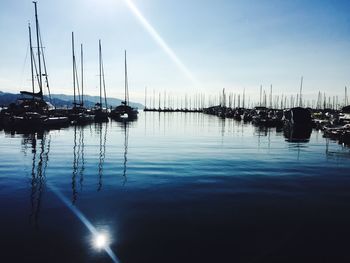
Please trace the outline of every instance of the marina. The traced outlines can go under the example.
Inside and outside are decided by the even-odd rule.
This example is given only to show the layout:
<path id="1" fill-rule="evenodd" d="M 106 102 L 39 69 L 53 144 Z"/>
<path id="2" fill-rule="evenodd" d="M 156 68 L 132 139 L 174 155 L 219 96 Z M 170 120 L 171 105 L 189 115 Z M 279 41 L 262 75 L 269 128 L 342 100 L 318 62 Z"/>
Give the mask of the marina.
<path id="1" fill-rule="evenodd" d="M 0 262 L 105 262 L 122 263 L 235 262 L 239 263 L 308 262 L 350 262 L 348 243 L 350 228 L 350 109 L 348 94 L 349 70 L 348 3 L 325 0 L 320 2 L 286 1 L 223 1 L 217 2 L 192 0 L 187 2 L 122 0 L 30 2 L 23 0 L 17 3 L 8 2 L 0 3 L 1 26 L 0 33 L 7 40 L 2 42 L 0 79 Z"/>
<path id="2" fill-rule="evenodd" d="M 251 122 L 255 125 L 266 127 L 282 127 L 290 136 L 302 139 L 308 139 L 312 128 L 323 130 L 325 136 L 337 140 L 341 143 L 350 144 L 350 113 L 346 86 L 343 108 L 338 102 L 338 96 L 333 98 L 333 104 L 330 103 L 330 96 L 327 103 L 327 97 L 319 91 L 316 108 L 304 107 L 303 94 L 302 95 L 304 77 L 301 77 L 300 91 L 296 96 L 290 95 L 290 104 L 287 103 L 287 97 L 273 96 L 271 84 L 269 97 L 261 85 L 259 102 L 252 108 L 245 108 L 246 93 L 244 89 L 243 94 L 226 93 L 224 88 L 220 95 L 205 99 L 205 94 L 196 94 L 192 96 L 185 95 L 183 99 L 176 99 L 176 107 L 174 98 L 164 92 L 163 99 L 160 92 L 158 96 L 158 109 L 156 105 L 156 95 L 154 90 L 152 98 L 147 99 L 147 87 L 145 91 L 145 99 L 144 112 L 164 112 L 202 113 L 214 115 L 223 118 L 232 118 L 238 121 Z M 129 106 L 129 90 L 127 64 L 126 49 L 124 53 L 124 99 L 119 106 L 112 108 L 107 103 L 105 76 L 102 54 L 101 39 L 98 43 L 99 81 L 99 101 L 94 107 L 89 109 L 84 106 L 84 65 L 83 44 L 80 45 L 80 86 L 79 81 L 74 41 L 74 31 L 71 35 L 72 57 L 73 99 L 71 108 L 59 108 L 44 100 L 44 87 L 47 88 L 48 96 L 51 101 L 51 94 L 43 47 L 40 33 L 37 6 L 37 2 L 33 2 L 35 13 L 35 24 L 37 51 L 35 57 L 30 22 L 28 27 L 32 92 L 21 91 L 22 96 L 17 101 L 5 106 L 0 112 L 0 125 L 9 130 L 30 130 L 67 127 L 69 125 L 82 125 L 94 122 L 108 122 L 109 117 L 117 121 L 135 121 L 138 116 L 138 109 Z M 39 92 L 35 91 L 35 81 L 36 79 Z M 321 110 L 322 100 L 324 106 Z M 309 100 L 306 104 L 310 104 Z"/>
<path id="3" fill-rule="evenodd" d="M 6 213 L 2 214 L 0 227 L 2 235 L 1 243 L 2 257 L 13 261 L 60 262 L 66 261 L 87 262 L 113 262 L 107 253 L 96 248 L 94 244 L 94 236 L 85 225 L 85 218 L 100 232 L 108 236 L 108 245 L 120 262 L 176 262 L 180 260 L 208 262 L 226 260 L 244 262 L 252 260 L 293 262 L 307 258 L 311 260 L 349 260 L 346 243 L 349 230 L 347 222 L 350 218 L 349 209 L 349 148 L 322 136 L 322 132 L 314 131 L 305 140 L 293 140 L 280 129 L 273 127 L 260 127 L 232 119 L 224 119 L 200 113 L 164 113 L 142 112 L 136 122 L 127 123 L 114 121 L 71 126 L 64 129 L 26 133 L 0 131 L 1 158 L 0 205 Z"/>

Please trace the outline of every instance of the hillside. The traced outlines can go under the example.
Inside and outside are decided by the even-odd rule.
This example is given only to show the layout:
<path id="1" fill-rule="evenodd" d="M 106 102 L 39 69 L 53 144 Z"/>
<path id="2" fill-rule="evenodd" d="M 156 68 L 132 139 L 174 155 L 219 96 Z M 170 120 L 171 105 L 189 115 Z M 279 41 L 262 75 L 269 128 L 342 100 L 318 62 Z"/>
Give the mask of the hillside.
<path id="1" fill-rule="evenodd" d="M 72 95 L 58 94 L 52 94 L 51 96 L 52 100 L 51 102 L 54 106 L 59 107 L 72 107 L 73 97 Z M 18 98 L 22 96 L 21 94 L 6 93 L 1 91 L 0 92 L 0 106 L 6 106 L 13 102 L 15 102 Z M 98 101 L 99 103 L 99 98 L 98 96 L 94 96 L 84 95 L 84 102 L 85 106 L 89 108 L 94 106 Z M 120 105 L 122 100 L 121 99 L 113 98 L 107 98 L 107 103 L 109 108 L 110 106 L 114 107 Z M 143 104 L 133 102 L 129 102 L 132 107 L 136 107 L 140 109 L 144 108 Z M 48 97 L 45 97 L 45 101 L 49 101 Z"/>

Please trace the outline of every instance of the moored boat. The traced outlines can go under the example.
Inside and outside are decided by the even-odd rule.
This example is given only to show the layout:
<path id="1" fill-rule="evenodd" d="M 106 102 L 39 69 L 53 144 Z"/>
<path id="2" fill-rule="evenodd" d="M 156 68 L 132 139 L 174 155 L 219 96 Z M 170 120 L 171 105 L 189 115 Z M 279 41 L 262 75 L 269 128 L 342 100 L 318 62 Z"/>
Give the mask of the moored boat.
<path id="1" fill-rule="evenodd" d="M 302 128 L 311 126 L 312 122 L 311 114 L 310 110 L 305 108 L 300 107 L 296 107 L 284 111 L 283 122 L 284 120 L 284 125 L 298 127 Z"/>
<path id="2" fill-rule="evenodd" d="M 79 85 L 77 68 L 76 61 L 74 43 L 74 32 L 72 32 L 72 62 L 73 68 L 72 66 L 73 84 L 73 106 L 68 112 L 68 116 L 70 121 L 74 124 L 79 124 L 83 125 L 94 121 L 94 116 L 93 112 L 87 110 L 87 109 L 84 105 L 84 86 L 83 53 L 83 47 L 82 43 L 80 47 L 81 59 L 81 94 L 80 92 Z"/>
<path id="3" fill-rule="evenodd" d="M 31 129 L 35 129 L 46 126 L 49 123 L 57 123 L 54 125 L 59 125 L 68 120 L 66 118 L 55 116 L 55 107 L 44 99 L 43 88 L 44 82 L 48 91 L 48 95 L 51 100 L 50 91 L 47 71 L 41 37 L 39 30 L 39 26 L 37 10 L 37 3 L 34 0 L 36 32 L 36 41 L 37 47 L 34 48 L 32 44 L 31 24 L 28 25 L 29 41 L 30 54 L 31 76 L 32 91 L 20 91 L 22 97 L 18 98 L 16 102 L 9 105 L 9 107 L 1 112 L 3 123 L 7 128 L 14 129 L 20 128 Z M 38 93 L 35 90 L 35 78 L 39 89 Z M 35 48 L 37 52 L 33 52 Z"/>
<path id="4" fill-rule="evenodd" d="M 61 127 L 68 126 L 70 123 L 69 118 L 64 116 L 52 116 L 45 118 L 42 123 L 43 126 L 46 127 Z"/>
<path id="5" fill-rule="evenodd" d="M 110 112 L 110 116 L 112 119 L 119 120 L 133 120 L 137 119 L 138 115 L 138 109 L 134 108 L 129 105 L 129 98 L 128 83 L 127 70 L 126 51 L 125 52 L 125 80 L 124 101 L 122 101 L 120 105 L 116 107 Z"/>

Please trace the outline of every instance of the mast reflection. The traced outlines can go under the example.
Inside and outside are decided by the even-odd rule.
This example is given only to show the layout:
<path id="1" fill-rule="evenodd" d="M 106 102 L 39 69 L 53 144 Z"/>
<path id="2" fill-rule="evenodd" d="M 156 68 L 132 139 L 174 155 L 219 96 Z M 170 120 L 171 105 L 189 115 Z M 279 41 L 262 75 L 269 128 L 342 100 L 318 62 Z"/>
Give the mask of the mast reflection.
<path id="1" fill-rule="evenodd" d="M 24 149 L 31 149 L 32 156 L 31 179 L 30 183 L 31 187 L 30 202 L 31 204 L 30 221 L 34 226 L 37 230 L 39 227 L 39 217 L 41 206 L 42 196 L 44 192 L 46 179 L 46 170 L 48 165 L 50 149 L 51 139 L 50 135 L 44 132 L 35 132 L 37 133 L 23 134 L 23 138 L 22 143 Z"/>
<path id="2" fill-rule="evenodd" d="M 78 166 L 77 162 L 78 162 L 77 158 L 77 154 L 80 154 L 78 153 L 77 152 L 77 126 L 74 126 L 74 137 L 73 154 L 73 158 L 72 175 L 72 183 L 71 181 L 72 187 L 72 204 L 75 204 L 77 198 L 76 183 L 77 166 Z"/>
<path id="3" fill-rule="evenodd" d="M 118 122 L 118 126 L 123 130 L 124 136 L 124 144 L 123 163 L 123 169 L 122 176 L 124 180 L 123 181 L 123 186 L 126 184 L 127 180 L 127 164 L 128 160 L 127 156 L 128 152 L 129 131 L 130 125 L 134 122 L 123 120 L 125 121 L 120 121 Z"/>
<path id="4" fill-rule="evenodd" d="M 127 181 L 127 159 L 128 147 L 129 129 L 129 124 L 126 122 L 123 123 L 124 133 L 124 155 L 123 172 L 123 176 L 124 180 L 123 185 L 125 185 Z"/>
<path id="5" fill-rule="evenodd" d="M 84 176 L 85 166 L 85 155 L 84 148 L 85 150 L 84 135 L 84 126 L 74 126 L 74 134 L 73 155 L 72 176 L 72 205 L 73 203 L 74 205 L 77 200 L 78 196 L 77 183 L 78 178 L 77 178 L 79 175 L 79 179 L 80 193 L 83 189 Z"/>
<path id="6" fill-rule="evenodd" d="M 80 193 L 83 189 L 84 176 L 85 166 L 85 155 L 84 148 L 85 150 L 84 137 L 84 126 L 74 126 L 73 147 L 73 153 L 72 176 L 72 205 L 73 203 L 74 205 L 77 200 L 78 196 L 77 183 L 78 178 L 77 178 L 79 175 L 79 179 Z"/>
<path id="7" fill-rule="evenodd" d="M 75 126 L 74 129 L 74 134 L 73 139 L 74 137 L 73 152 L 72 177 L 72 183 L 71 181 L 72 189 L 72 205 L 73 203 L 74 205 L 77 200 L 78 196 L 77 183 L 78 175 L 79 177 L 79 181 L 80 191 L 82 191 L 84 178 L 85 164 L 84 147 L 85 149 L 84 138 L 84 127 L 82 126 Z"/>
<path id="8" fill-rule="evenodd" d="M 85 129 L 81 128 L 80 133 L 80 144 L 78 145 L 81 145 L 81 167 L 79 175 L 80 175 L 80 179 L 79 181 L 80 187 L 80 191 L 84 190 L 83 189 L 84 174 L 85 168 L 85 153 L 84 148 L 85 150 L 84 135 L 84 130 Z"/>
<path id="9" fill-rule="evenodd" d="M 103 184 L 103 170 L 105 157 L 106 147 L 107 127 L 107 123 L 96 123 L 97 127 L 96 127 L 99 134 L 100 140 L 99 158 L 98 171 L 98 184 L 97 191 L 101 191 Z M 103 126 L 105 126 L 105 129 L 103 133 L 103 130 Z"/>

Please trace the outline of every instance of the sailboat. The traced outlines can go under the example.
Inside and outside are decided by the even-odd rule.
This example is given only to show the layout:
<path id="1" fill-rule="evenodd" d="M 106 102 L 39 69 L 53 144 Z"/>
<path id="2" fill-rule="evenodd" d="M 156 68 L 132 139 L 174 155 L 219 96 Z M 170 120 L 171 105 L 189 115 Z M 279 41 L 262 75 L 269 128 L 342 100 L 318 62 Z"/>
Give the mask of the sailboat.
<path id="1" fill-rule="evenodd" d="M 37 53 L 37 61 L 35 61 L 34 52 L 33 53 L 34 48 L 32 44 L 31 28 L 30 24 L 28 25 L 29 35 L 30 52 L 31 62 L 31 68 L 32 92 L 26 91 L 19 91 L 23 95 L 29 96 L 31 98 L 23 98 L 23 103 L 25 103 L 27 107 L 31 106 L 35 108 L 35 112 L 41 111 L 41 113 L 48 110 L 50 105 L 45 102 L 43 96 L 43 77 L 45 77 L 46 83 L 50 95 L 50 92 L 48 82 L 48 78 L 43 50 L 41 43 L 41 37 L 39 31 L 39 26 L 37 10 L 37 4 L 38 3 L 34 2 L 35 14 L 36 29 Z M 34 69 L 35 71 L 39 89 L 37 93 L 35 91 Z"/>
<path id="2" fill-rule="evenodd" d="M 134 108 L 129 105 L 129 99 L 128 82 L 127 69 L 126 50 L 125 51 L 125 80 L 124 101 L 121 102 L 121 105 L 118 106 L 113 109 L 110 114 L 110 117 L 116 120 L 132 120 L 136 119 L 138 115 L 138 111 L 137 108 Z"/>
<path id="3" fill-rule="evenodd" d="M 94 117 L 96 122 L 108 121 L 107 101 L 106 96 L 105 81 L 104 77 L 104 73 L 102 57 L 101 44 L 101 40 L 99 40 L 99 80 L 100 96 L 100 102 L 95 104 L 94 111 L 95 117 Z M 103 84 L 104 92 L 104 96 L 105 108 L 103 108 L 102 99 L 102 86 Z"/>
<path id="4" fill-rule="evenodd" d="M 45 82 L 48 92 L 50 98 L 50 91 L 43 47 L 39 29 L 37 6 L 37 2 L 34 1 L 36 29 L 37 59 L 34 55 L 34 48 L 32 44 L 31 28 L 30 24 L 28 24 L 30 52 L 31 71 L 32 87 L 32 92 L 26 91 L 19 91 L 24 96 L 18 99 L 16 103 L 11 104 L 4 114 L 4 124 L 14 128 L 23 128 L 30 129 L 49 126 L 62 126 L 68 124 L 68 118 L 60 116 L 55 116 L 54 107 L 48 102 L 44 101 L 43 90 L 43 83 Z M 39 89 L 39 91 L 35 93 L 35 86 L 34 71 L 35 71 Z"/>
<path id="5" fill-rule="evenodd" d="M 85 124 L 94 120 L 94 115 L 88 112 L 88 111 L 84 106 L 84 98 L 83 94 L 84 90 L 83 81 L 83 46 L 81 43 L 81 94 L 80 92 L 78 78 L 78 74 L 77 70 L 75 53 L 74 42 L 74 34 L 72 31 L 72 53 L 73 65 L 72 69 L 73 75 L 73 89 L 74 93 L 73 98 L 73 108 L 69 110 L 69 119 L 73 122 L 77 124 Z M 78 95 L 78 101 L 77 99 L 77 95 Z"/>

